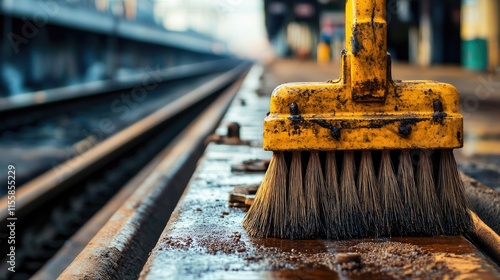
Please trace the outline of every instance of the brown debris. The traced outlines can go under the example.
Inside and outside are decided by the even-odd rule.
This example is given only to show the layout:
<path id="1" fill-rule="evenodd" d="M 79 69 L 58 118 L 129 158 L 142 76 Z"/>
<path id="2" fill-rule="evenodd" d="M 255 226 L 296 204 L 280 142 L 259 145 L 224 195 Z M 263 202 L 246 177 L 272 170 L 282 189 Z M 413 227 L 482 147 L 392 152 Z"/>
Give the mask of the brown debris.
<path id="1" fill-rule="evenodd" d="M 243 185 L 234 187 L 233 192 L 235 193 L 249 195 L 254 195 L 257 191 L 260 185 L 261 184 L 252 184 L 248 185 Z"/>
<path id="2" fill-rule="evenodd" d="M 242 235 L 239 231 L 228 235 L 221 232 L 213 233 L 209 235 L 198 234 L 198 236 L 179 238 L 168 237 L 162 240 L 162 250 L 197 250 L 202 249 L 207 253 L 212 255 L 225 254 L 241 254 L 241 258 L 247 262 L 250 270 L 267 271 L 289 270 L 300 271 L 315 270 L 313 274 L 328 271 L 358 278 L 364 275 L 375 275 L 379 278 L 404 279 L 453 279 L 459 275 L 469 273 L 481 268 L 481 259 L 469 253 L 459 255 L 450 253 L 434 252 L 412 244 L 399 242 L 387 241 L 364 242 L 352 241 L 332 243 L 325 241 L 323 250 L 307 252 L 309 247 L 302 246 L 298 249 L 282 246 L 277 247 L 255 243 L 261 241 L 265 243 L 270 240 L 256 240 L 250 241 L 248 246 L 242 239 Z M 331 247 L 340 252 L 329 252 Z"/>
<path id="3" fill-rule="evenodd" d="M 265 172 L 269 166 L 270 161 L 269 160 L 259 159 L 253 159 L 249 160 L 246 160 L 239 164 L 235 164 L 231 165 L 231 171 L 234 172 Z"/>
<path id="4" fill-rule="evenodd" d="M 415 278 L 426 279 L 442 279 L 446 277 L 452 279 L 458 275 L 457 272 L 449 268 L 445 262 L 436 260 L 437 255 L 439 255 L 423 249 L 417 246 L 398 242 L 384 242 L 380 243 L 370 242 L 362 242 L 350 248 L 360 252 L 364 266 L 359 272 L 364 273 L 383 273 L 395 279 Z"/>
<path id="5" fill-rule="evenodd" d="M 354 262 L 360 264 L 361 262 L 361 255 L 358 253 L 338 253 L 337 256 L 337 263 L 341 264 Z"/>
<path id="6" fill-rule="evenodd" d="M 247 208 L 252 204 L 255 197 L 255 193 L 256 193 L 259 187 L 259 184 L 252 184 L 250 185 L 246 185 L 234 187 L 233 191 L 229 192 L 229 194 L 228 205 L 232 207 L 243 208 Z"/>

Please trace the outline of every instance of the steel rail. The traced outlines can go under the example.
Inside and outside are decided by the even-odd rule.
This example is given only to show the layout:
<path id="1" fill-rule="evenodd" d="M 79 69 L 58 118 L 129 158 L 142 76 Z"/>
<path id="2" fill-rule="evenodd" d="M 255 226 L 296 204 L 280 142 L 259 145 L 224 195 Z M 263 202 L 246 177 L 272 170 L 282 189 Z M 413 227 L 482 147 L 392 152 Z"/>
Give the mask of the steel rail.
<path id="1" fill-rule="evenodd" d="M 474 226 L 474 230 L 465 236 L 469 239 L 469 240 L 487 254 L 493 260 L 500 265 L 500 236 L 481 220 L 476 213 L 470 211 L 471 215 L 473 219 Z"/>
<path id="2" fill-rule="evenodd" d="M 76 257 L 85 247 L 95 235 L 106 223 L 109 219 L 124 202 L 153 171 L 162 159 L 167 156 L 172 147 L 168 146 L 151 161 L 137 174 L 111 199 L 65 243 L 61 249 L 39 270 L 33 275 L 32 279 L 47 279 L 49 280 L 56 279 L 62 272 Z"/>
<path id="3" fill-rule="evenodd" d="M 73 85 L 59 88 L 43 90 L 0 99 L 0 114 L 11 113 L 9 112 L 25 109 L 31 110 L 35 107 L 46 106 L 54 103 L 100 95 L 110 92 L 132 88 L 136 86 L 146 86 L 151 83 L 158 83 L 196 76 L 221 70 L 229 69 L 238 63 L 238 60 L 231 58 L 220 59 L 197 63 L 176 66 L 164 69 L 147 71 L 107 80 L 96 81 L 83 84 Z"/>
<path id="4" fill-rule="evenodd" d="M 240 78 L 237 82 L 227 89 L 221 96 L 199 115 L 193 123 L 169 145 L 165 152 L 167 154 L 150 175 L 122 205 L 92 239 L 85 248 L 64 272 L 60 275 L 59 279 L 122 279 L 137 277 L 147 259 L 148 253 L 154 246 L 176 204 L 196 167 L 197 160 L 202 154 L 206 145 L 205 141 L 209 134 L 214 131 L 244 79 Z M 33 279 L 49 279 L 58 273 L 49 273 L 48 268 L 36 275 Z M 75 235 L 75 239 L 82 237 L 86 229 L 82 227 L 82 231 Z M 63 251 L 59 259 L 62 263 L 64 255 Z M 94 226 L 88 224 L 89 230 Z M 54 268 L 59 265 L 54 263 Z"/>

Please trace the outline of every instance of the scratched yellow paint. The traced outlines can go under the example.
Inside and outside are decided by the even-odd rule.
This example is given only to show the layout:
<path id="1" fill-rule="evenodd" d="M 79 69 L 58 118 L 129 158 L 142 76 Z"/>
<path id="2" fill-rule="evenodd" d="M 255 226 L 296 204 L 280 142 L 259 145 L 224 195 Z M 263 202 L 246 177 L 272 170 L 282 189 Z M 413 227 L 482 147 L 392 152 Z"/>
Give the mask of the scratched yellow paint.
<path id="1" fill-rule="evenodd" d="M 346 5 L 346 48 L 342 57 L 342 71 L 339 80 L 320 83 L 289 83 L 278 86 L 273 92 L 271 97 L 270 114 L 265 118 L 264 129 L 264 149 L 273 151 L 310 150 L 402 149 L 417 148 L 455 148 L 462 147 L 463 139 L 463 120 L 459 110 L 459 95 L 457 89 L 451 85 L 432 81 L 393 81 L 390 72 L 390 59 L 386 49 L 386 39 L 385 0 L 349 0 Z"/>

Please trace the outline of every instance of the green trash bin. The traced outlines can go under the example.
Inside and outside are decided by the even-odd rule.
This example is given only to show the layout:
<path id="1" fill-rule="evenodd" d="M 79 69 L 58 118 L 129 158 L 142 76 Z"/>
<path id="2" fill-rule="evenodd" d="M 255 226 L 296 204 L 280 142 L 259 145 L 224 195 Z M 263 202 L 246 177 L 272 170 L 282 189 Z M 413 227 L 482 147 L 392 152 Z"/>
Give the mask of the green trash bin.
<path id="1" fill-rule="evenodd" d="M 488 46 L 487 48 L 488 43 L 486 39 L 480 38 L 476 38 L 471 40 L 462 40 L 462 66 L 468 69 L 480 71 L 486 71 L 488 66 Z"/>

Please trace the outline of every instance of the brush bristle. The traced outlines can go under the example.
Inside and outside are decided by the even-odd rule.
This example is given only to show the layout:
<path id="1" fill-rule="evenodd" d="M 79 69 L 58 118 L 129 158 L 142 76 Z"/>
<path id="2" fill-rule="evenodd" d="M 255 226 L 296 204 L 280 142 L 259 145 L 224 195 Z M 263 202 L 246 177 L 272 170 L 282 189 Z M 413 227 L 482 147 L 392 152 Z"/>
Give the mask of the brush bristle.
<path id="1" fill-rule="evenodd" d="M 355 238 L 363 236 L 365 227 L 364 216 L 363 216 L 356 187 L 355 175 L 356 171 L 355 160 L 353 151 L 345 151 L 344 153 L 340 184 L 341 194 L 340 214 L 341 236 L 343 238 Z"/>
<path id="2" fill-rule="evenodd" d="M 338 178 L 336 158 L 335 152 L 326 152 L 325 169 L 326 185 L 328 201 L 328 206 L 324 208 L 331 210 L 330 211 L 331 215 L 325 215 L 325 222 L 326 234 L 327 238 L 337 239 L 341 236 L 340 229 L 341 227 L 339 218 L 340 216 L 339 208 L 340 202 L 340 191 L 339 187 Z"/>
<path id="3" fill-rule="evenodd" d="M 243 222 L 243 226 L 251 237 L 269 237 L 303 239 L 325 237 L 335 239 L 384 236 L 415 235 L 460 234 L 471 230 L 472 223 L 462 181 L 453 154 L 452 150 L 441 150 L 439 156 L 432 156 L 429 150 L 419 150 L 420 161 L 415 174 L 409 150 L 402 150 L 397 157 L 391 158 L 391 151 L 383 149 L 379 163 L 379 153 L 374 153 L 377 163 L 374 163 L 371 151 L 362 151 L 357 170 L 355 151 L 344 151 L 341 168 L 338 168 L 335 151 L 321 153 L 317 151 L 285 153 L 275 152 L 256 196 Z M 433 160 L 438 160 L 438 167 L 433 166 Z M 395 171 L 393 162 L 397 162 L 397 176 Z M 379 168 L 376 176 L 375 167 Z"/>
<path id="4" fill-rule="evenodd" d="M 321 215 L 321 211 L 322 205 L 321 201 L 326 199 L 326 190 L 319 155 L 317 151 L 312 151 L 309 158 L 309 162 L 307 166 L 304 185 L 305 187 L 305 191 L 307 215 L 306 231 L 305 238 L 313 238 L 321 236 L 324 232 L 324 228 Z"/>
<path id="5" fill-rule="evenodd" d="M 362 151 L 358 177 L 358 186 L 359 198 L 363 215 L 365 217 L 366 225 L 365 231 L 367 236 L 377 237 L 381 234 L 380 229 L 380 225 L 382 225 L 382 215 L 380 207 L 379 191 L 372 158 L 370 151 Z"/>
<path id="6" fill-rule="evenodd" d="M 417 169 L 417 192 L 421 203 L 422 213 L 422 223 L 424 226 L 422 234 L 437 235 L 443 234 L 442 217 L 442 212 L 437 195 L 434 177 L 433 166 L 430 151 L 428 150 L 421 150 L 419 154 L 419 163 Z"/>
<path id="7" fill-rule="evenodd" d="M 267 171 L 257 192 L 254 200 L 243 222 L 243 226 L 251 236 L 262 238 L 263 237 L 275 237 L 284 238 L 287 234 L 287 230 L 286 223 L 282 222 L 287 218 L 287 212 L 289 208 L 287 204 L 287 168 L 283 153 L 274 153 L 272 157 Z"/>
<path id="8" fill-rule="evenodd" d="M 441 208 L 443 212 L 443 225 L 446 234 L 459 234 L 469 232 L 472 228 L 472 220 L 468 211 L 469 207 L 468 202 L 465 196 L 465 191 L 452 150 L 441 150 L 440 157 L 440 163 L 438 179 L 438 193 L 441 203 Z"/>
<path id="9" fill-rule="evenodd" d="M 397 179 L 401 194 L 402 199 L 404 216 L 402 233 L 407 234 L 417 234 L 423 232 L 424 225 L 422 223 L 422 216 L 421 203 L 418 197 L 410 154 L 408 150 L 402 150 L 399 159 L 399 163 Z"/>
<path id="10" fill-rule="evenodd" d="M 306 232 L 307 222 L 306 196 L 305 195 L 303 185 L 303 179 L 302 160 L 300 152 L 294 152 L 292 156 L 289 175 L 289 193 L 288 197 L 289 213 L 289 238 L 294 239 L 303 238 Z"/>
<path id="11" fill-rule="evenodd" d="M 382 227 L 385 235 L 391 236 L 400 234 L 401 230 L 402 222 L 404 218 L 402 214 L 403 205 L 401 200 L 401 196 L 396 177 L 391 160 L 390 152 L 387 150 L 382 151 L 382 156 L 379 171 L 378 180 L 378 184 L 380 188 L 381 195 L 380 196 L 382 211 L 383 222 Z"/>

